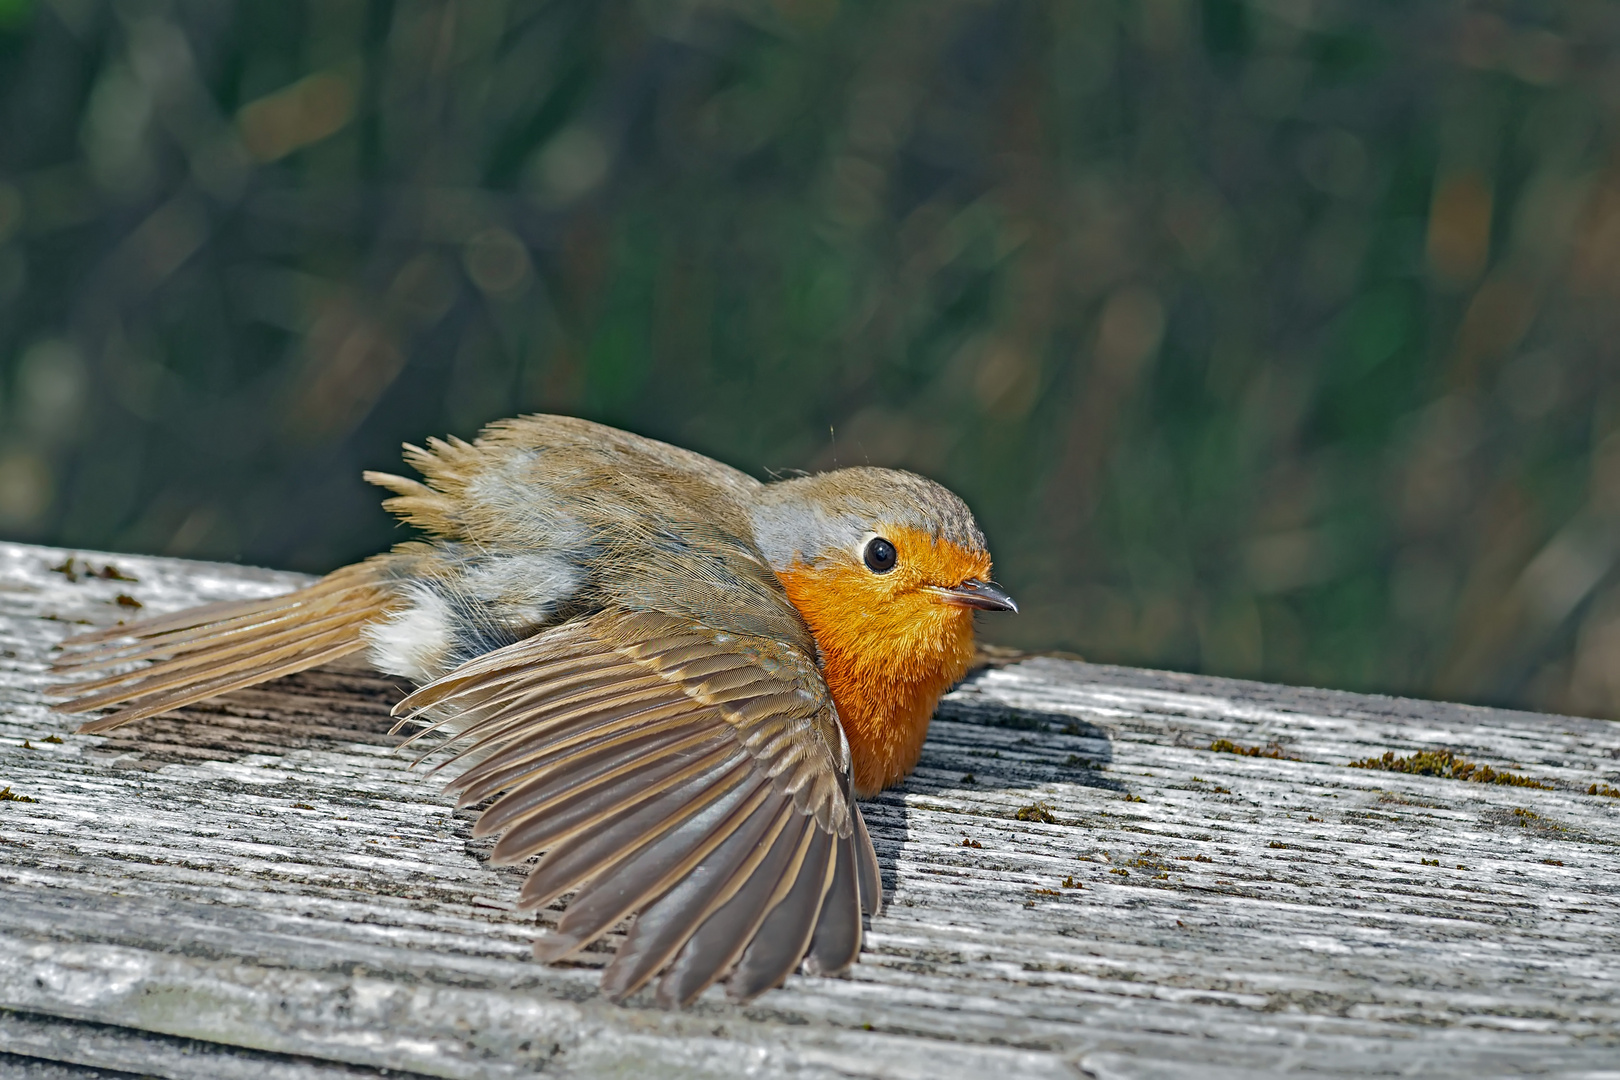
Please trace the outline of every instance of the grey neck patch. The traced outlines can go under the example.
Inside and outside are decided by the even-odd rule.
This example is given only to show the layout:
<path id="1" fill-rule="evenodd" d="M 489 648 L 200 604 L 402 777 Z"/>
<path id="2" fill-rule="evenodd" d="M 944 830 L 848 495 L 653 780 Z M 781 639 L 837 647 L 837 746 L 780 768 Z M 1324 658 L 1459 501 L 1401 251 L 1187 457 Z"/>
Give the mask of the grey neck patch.
<path id="1" fill-rule="evenodd" d="M 856 557 L 855 551 L 865 535 L 894 527 L 916 529 L 974 552 L 985 551 L 985 538 L 964 501 L 940 485 L 910 472 L 868 467 L 857 467 L 766 484 L 750 512 L 755 540 L 775 572 L 799 563 L 813 566 Z"/>

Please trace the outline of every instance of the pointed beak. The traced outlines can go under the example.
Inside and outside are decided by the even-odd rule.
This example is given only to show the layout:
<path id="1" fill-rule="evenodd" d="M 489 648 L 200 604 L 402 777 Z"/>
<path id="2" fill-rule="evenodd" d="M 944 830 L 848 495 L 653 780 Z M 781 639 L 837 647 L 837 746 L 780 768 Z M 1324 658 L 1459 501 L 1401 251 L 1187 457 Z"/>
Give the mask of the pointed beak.
<path id="1" fill-rule="evenodd" d="M 997 585 L 974 578 L 966 580 L 957 586 L 948 588 L 937 587 L 931 590 L 940 600 L 953 605 L 989 611 L 1006 611 L 1017 613 L 1018 607 L 1011 597 Z"/>

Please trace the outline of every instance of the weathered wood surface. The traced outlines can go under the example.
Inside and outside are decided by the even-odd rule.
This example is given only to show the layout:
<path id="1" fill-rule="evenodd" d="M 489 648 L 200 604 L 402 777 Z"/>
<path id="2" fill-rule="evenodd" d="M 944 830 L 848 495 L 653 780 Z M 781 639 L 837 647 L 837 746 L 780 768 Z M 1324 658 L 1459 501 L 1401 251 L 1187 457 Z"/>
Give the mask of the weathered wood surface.
<path id="1" fill-rule="evenodd" d="M 1234 1077 L 1259 1073 L 1620 1076 L 1620 799 L 1586 793 L 1592 784 L 1620 786 L 1620 727 L 1607 723 L 1043 660 L 980 673 L 946 700 L 914 778 L 866 806 L 890 901 L 848 979 L 797 978 L 748 1007 L 731 1006 L 717 989 L 686 1013 L 604 1003 L 594 992 L 599 952 L 574 968 L 545 968 L 528 958 L 535 919 L 510 910 L 521 871 L 488 867 L 470 824 L 386 736 L 394 684 L 364 671 L 317 671 L 104 737 L 77 736 L 41 699 L 49 647 L 75 627 L 132 615 L 124 594 L 152 613 L 206 600 L 277 593 L 303 580 L 293 575 L 164 559 L 90 555 L 138 581 L 65 576 L 60 550 L 0 544 L 0 786 L 35 802 L 0 801 L 0 1074 L 44 1078 L 136 1074 L 183 1078 L 376 1076 L 379 1070 L 449 1077 L 575 1076 Z M 1552 784 L 1547 790 L 1346 768 L 1353 758 L 1442 747 Z M 1211 751 L 1217 739 L 1282 748 L 1284 759 Z M 1040 804 L 1055 821 L 1019 820 L 1018 810 Z"/>

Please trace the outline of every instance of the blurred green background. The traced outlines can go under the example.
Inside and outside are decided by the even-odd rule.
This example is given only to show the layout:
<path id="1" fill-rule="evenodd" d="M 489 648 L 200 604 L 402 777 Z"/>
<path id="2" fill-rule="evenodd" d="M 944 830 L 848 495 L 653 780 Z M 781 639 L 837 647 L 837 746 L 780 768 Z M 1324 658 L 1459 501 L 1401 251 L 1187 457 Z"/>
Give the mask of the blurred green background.
<path id="1" fill-rule="evenodd" d="M 397 464 L 399 443 L 525 411 L 573 412 L 690 446 L 754 472 L 868 462 L 916 469 L 955 487 L 977 509 L 1022 616 L 986 622 L 991 639 L 1123 663 L 1620 716 L 1620 379 L 1614 356 L 1620 305 L 1620 5 L 1601 2 L 1400 3 L 1329 0 L 939 0 L 911 3 L 538 0 L 0 0 L 0 536 L 324 571 L 401 537 L 358 472 Z"/>

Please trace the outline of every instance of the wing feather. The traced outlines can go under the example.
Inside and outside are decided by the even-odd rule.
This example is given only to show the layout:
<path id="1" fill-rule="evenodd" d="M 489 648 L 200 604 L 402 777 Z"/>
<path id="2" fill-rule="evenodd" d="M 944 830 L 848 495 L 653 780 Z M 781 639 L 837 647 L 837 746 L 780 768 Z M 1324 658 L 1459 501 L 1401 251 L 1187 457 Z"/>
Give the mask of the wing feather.
<path id="1" fill-rule="evenodd" d="M 803 859 L 786 892 L 769 912 L 727 980 L 727 994 L 734 999 L 748 1000 L 780 984 L 793 972 L 808 949 L 825 897 L 833 879 L 834 863 L 831 857 L 836 837 L 820 829 L 812 829 Z"/>
<path id="2" fill-rule="evenodd" d="M 104 643 L 133 636 L 148 637 L 159 634 L 179 634 L 184 631 L 204 627 L 226 626 L 285 606 L 289 597 L 280 596 L 263 600 L 223 601 L 195 606 L 167 615 L 150 617 L 133 623 L 121 623 L 99 630 L 85 632 L 62 640 L 61 647 L 65 649 L 86 649 L 95 644 L 114 650 L 123 647 Z M 313 590 L 322 588 L 323 582 L 309 587 Z"/>
<path id="3" fill-rule="evenodd" d="M 657 797 L 611 819 L 587 833 L 578 833 L 547 851 L 520 891 L 519 908 L 541 907 L 601 873 L 671 828 L 671 822 L 683 820 L 721 800 L 755 790 L 747 782 L 750 771 L 746 762 L 738 762 L 733 756 L 660 793 Z"/>
<path id="4" fill-rule="evenodd" d="M 301 627 L 294 631 L 267 635 L 228 648 L 216 649 L 135 671 L 119 673 L 85 683 L 51 687 L 55 692 L 70 690 L 79 694 L 72 704 L 73 711 L 87 711 L 128 700 L 132 697 L 156 694 L 197 683 L 199 675 L 221 671 L 236 672 L 276 666 L 289 658 L 345 642 L 352 643 L 353 633 L 345 620 L 323 620 L 324 629 L 308 633 Z"/>
<path id="5" fill-rule="evenodd" d="M 589 798 L 596 789 L 631 781 L 643 787 L 667 763 L 677 763 L 691 750 L 730 750 L 720 732 L 690 725 L 681 725 L 599 745 L 594 752 L 580 752 L 561 765 L 551 765 L 521 785 L 511 788 L 483 813 L 475 827 L 474 836 L 488 835 L 518 822 L 554 812 L 570 802 Z M 658 758 L 657 764 L 648 764 L 651 758 Z"/>
<path id="6" fill-rule="evenodd" d="M 691 706 L 677 702 L 665 702 L 657 709 L 627 708 L 623 715 L 599 726 L 589 726 L 588 719 L 573 729 L 565 729 L 531 746 L 521 743 L 507 748 L 472 767 L 465 778 L 457 778 L 456 785 L 461 788 L 464 805 L 476 802 L 506 787 L 552 771 L 564 764 L 564 756 L 587 752 L 597 747 L 665 731 L 691 730 L 692 712 Z"/>
<path id="7" fill-rule="evenodd" d="M 339 611 L 302 623 L 283 620 L 274 625 L 259 624 L 221 634 L 214 638 L 181 644 L 156 644 L 103 657 L 60 661 L 55 664 L 57 670 L 100 668 L 162 658 L 169 661 L 163 665 L 165 682 L 179 682 L 191 678 L 192 669 L 204 668 L 247 654 L 262 656 L 269 650 L 303 643 L 332 630 L 347 630 L 353 611 Z M 151 681 L 151 667 L 117 672 L 97 679 L 50 686 L 46 691 L 55 694 L 73 693 L 77 695 L 143 679 Z"/>
<path id="8" fill-rule="evenodd" d="M 642 987 L 667 964 L 713 912 L 732 898 L 767 857 L 776 839 L 797 815 L 790 803 L 777 799 L 774 814 L 754 813 L 743 825 L 732 832 L 708 857 L 649 907 L 638 914 L 614 960 L 603 973 L 603 991 L 613 1000 L 622 1000 Z"/>
<path id="9" fill-rule="evenodd" d="M 855 847 L 856 835 L 836 840 L 835 865 L 832 878 L 816 922 L 805 963 L 807 971 L 813 974 L 835 974 L 848 969 L 857 960 L 861 938 L 861 908 Z"/>
<path id="10" fill-rule="evenodd" d="M 663 973 L 660 999 L 686 1001 L 729 972 L 730 993 L 746 998 L 780 982 L 808 955 L 813 968 L 829 974 L 846 969 L 860 950 L 862 908 L 880 903 L 870 841 L 849 792 L 847 749 L 837 734 L 836 713 L 812 661 L 773 642 L 722 633 L 656 613 L 603 611 L 475 659 L 411 694 L 398 710 L 450 735 L 456 751 L 443 765 L 461 770 L 450 785 L 464 806 L 497 796 L 475 826 L 475 835 L 499 835 L 492 858 L 510 864 L 542 855 L 520 892 L 519 906 L 532 909 L 573 893 L 556 931 L 536 944 L 537 958 L 565 959 L 633 915 L 629 938 L 603 977 L 605 992 L 620 999 Z"/>
<path id="11" fill-rule="evenodd" d="M 408 723 L 430 714 L 449 715 L 448 709 L 464 715 L 486 715 L 510 707 L 521 707 L 524 703 L 543 700 L 558 709 L 574 695 L 580 702 L 588 701 L 593 693 L 624 691 L 626 683 L 638 681 L 650 686 L 645 669 L 625 662 L 611 663 L 594 656 L 588 664 L 585 658 L 572 658 L 558 671 L 548 668 L 545 675 L 516 673 L 497 681 L 493 686 L 470 688 L 445 701 L 416 707 L 413 697 L 406 698 L 394 711 L 411 710 L 403 720 Z"/>
<path id="12" fill-rule="evenodd" d="M 364 648 L 364 644 L 343 641 L 330 647 L 300 653 L 281 662 L 251 667 L 236 668 L 229 674 L 190 684 L 165 694 L 141 698 L 138 703 L 106 716 L 81 724 L 77 730 L 83 733 L 100 733 L 130 722 L 173 710 L 206 699 L 335 660 Z"/>
<path id="13" fill-rule="evenodd" d="M 754 938 L 773 905 L 780 901 L 796 876 L 810 842 L 818 831 L 810 818 L 795 816 L 777 837 L 770 850 L 750 878 L 693 933 L 659 982 L 656 998 L 665 1006 L 688 1005 L 732 966 Z"/>
<path id="14" fill-rule="evenodd" d="M 567 957 L 610 930 L 617 923 L 652 903 L 695 869 L 736 830 L 746 824 L 771 798 L 770 786 L 755 777 L 728 790 L 725 795 L 683 815 L 640 850 L 630 850 L 579 891 L 558 924 L 557 931 L 535 943 L 535 956 L 549 962 Z"/>
<path id="15" fill-rule="evenodd" d="M 420 687 L 395 707 L 396 712 L 414 710 L 420 712 L 435 706 L 454 704 L 454 699 L 462 695 L 483 692 L 502 692 L 504 688 L 499 681 L 502 674 L 521 673 L 542 662 L 548 668 L 563 661 L 584 660 L 599 662 L 604 659 L 602 642 L 588 635 L 587 619 L 564 624 L 546 633 L 543 653 L 536 650 L 537 638 L 527 638 L 469 660 L 443 676 Z M 535 670 L 534 677 L 539 678 L 541 673 Z"/>
<path id="16" fill-rule="evenodd" d="M 83 724 L 80 731 L 98 732 L 273 678 L 314 667 L 367 647 L 362 631 L 369 622 L 387 612 L 394 596 L 382 579 L 380 564 L 369 562 L 341 569 L 303 590 L 263 600 L 215 604 L 80 635 L 65 641 L 54 668 L 62 673 L 93 678 L 51 686 L 48 693 L 75 696 L 52 707 L 59 712 L 80 713 L 117 704 L 126 707 Z M 131 663 L 143 666 L 120 671 Z"/>
<path id="17" fill-rule="evenodd" d="M 492 861 L 511 864 L 524 861 L 587 829 L 600 827 L 650 799 L 662 797 L 669 788 L 728 763 L 733 756 L 730 746 L 701 744 L 668 751 L 663 760 L 643 771 L 587 791 L 551 812 L 520 817 L 503 835 L 492 852 Z"/>
<path id="18" fill-rule="evenodd" d="M 882 882 L 875 850 L 862 815 L 857 807 L 854 814 L 854 840 L 860 901 L 863 912 L 874 917 L 881 913 L 883 902 Z"/>

